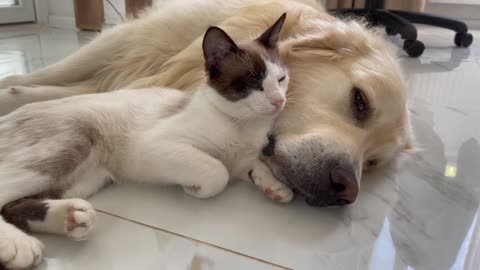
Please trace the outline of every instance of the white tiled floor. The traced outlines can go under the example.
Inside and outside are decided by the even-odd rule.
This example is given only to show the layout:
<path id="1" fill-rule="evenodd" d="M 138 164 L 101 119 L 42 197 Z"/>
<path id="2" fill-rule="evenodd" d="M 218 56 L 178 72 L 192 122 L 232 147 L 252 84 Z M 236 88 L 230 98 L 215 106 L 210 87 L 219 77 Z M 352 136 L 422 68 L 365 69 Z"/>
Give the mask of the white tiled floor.
<path id="1" fill-rule="evenodd" d="M 418 141 L 423 150 L 405 163 L 399 171 L 386 171 L 364 176 L 360 197 L 354 205 L 340 209 L 313 209 L 298 200 L 288 207 L 272 203 L 249 183 L 236 183 L 219 197 L 205 201 L 193 199 L 177 189 L 151 186 L 121 186 L 111 187 L 90 199 L 101 213 L 95 231 L 88 242 L 76 243 L 54 236 L 39 236 L 46 243 L 46 260 L 38 269 L 280 269 L 354 269 L 391 270 L 424 269 L 430 270 L 453 269 L 480 270 L 480 223 L 478 219 L 480 190 L 480 31 L 473 31 L 476 40 L 470 49 L 453 48 L 453 33 L 445 30 L 421 27 L 420 38 L 428 47 L 420 59 L 401 57 L 408 81 L 413 124 Z M 29 26 L 0 28 L 0 77 L 13 73 L 25 73 L 61 59 L 89 40 L 95 34 Z M 455 176 L 445 176 L 446 172 L 456 172 Z"/>

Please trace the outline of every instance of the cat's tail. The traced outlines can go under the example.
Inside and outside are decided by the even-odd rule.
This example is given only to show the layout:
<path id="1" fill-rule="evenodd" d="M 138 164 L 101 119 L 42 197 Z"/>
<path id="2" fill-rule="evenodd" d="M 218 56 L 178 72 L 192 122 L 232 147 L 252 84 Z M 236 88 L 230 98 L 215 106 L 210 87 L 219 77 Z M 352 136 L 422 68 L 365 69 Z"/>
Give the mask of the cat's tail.
<path id="1" fill-rule="evenodd" d="M 0 265 L 8 269 L 25 269 L 41 263 L 43 244 L 37 239 L 28 235 L 13 225 L 8 223 L 0 215 Z M 47 176 L 43 176 L 27 169 L 23 169 L 8 163 L 0 161 L 0 209 L 8 203 L 15 200 L 37 193 L 47 188 L 49 184 L 49 180 Z"/>

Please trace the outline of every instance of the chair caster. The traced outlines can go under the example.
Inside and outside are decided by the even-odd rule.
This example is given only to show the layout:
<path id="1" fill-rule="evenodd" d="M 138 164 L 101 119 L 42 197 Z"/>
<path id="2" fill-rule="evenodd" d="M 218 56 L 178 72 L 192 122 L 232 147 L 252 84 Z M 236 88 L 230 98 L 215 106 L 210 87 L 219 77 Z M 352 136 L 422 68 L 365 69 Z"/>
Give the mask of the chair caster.
<path id="1" fill-rule="evenodd" d="M 406 53 L 411 57 L 419 57 L 423 53 L 425 48 L 424 44 L 420 41 L 416 40 L 405 40 L 404 43 L 403 48 Z"/>
<path id="2" fill-rule="evenodd" d="M 468 33 L 456 33 L 454 40 L 455 45 L 458 47 L 462 47 L 466 48 L 470 46 L 471 45 L 473 41 L 473 37 L 472 34 Z"/>

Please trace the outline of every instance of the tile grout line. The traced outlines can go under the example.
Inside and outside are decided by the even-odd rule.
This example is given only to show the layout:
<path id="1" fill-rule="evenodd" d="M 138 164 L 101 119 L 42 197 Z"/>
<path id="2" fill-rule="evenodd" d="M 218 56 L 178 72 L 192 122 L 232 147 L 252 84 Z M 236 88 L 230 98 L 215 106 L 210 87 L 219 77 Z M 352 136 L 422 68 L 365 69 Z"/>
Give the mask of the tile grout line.
<path id="1" fill-rule="evenodd" d="M 188 240 L 209 246 L 218 249 L 244 257 L 253 260 L 269 265 L 280 268 L 286 270 L 293 270 L 293 269 L 268 261 L 258 258 L 236 251 L 226 248 L 210 243 L 197 239 L 184 235 L 151 225 L 128 218 L 127 218 L 114 214 L 101 210 L 95 208 L 95 210 L 101 213 L 115 217 L 126 221 L 140 225 L 172 235 Z"/>

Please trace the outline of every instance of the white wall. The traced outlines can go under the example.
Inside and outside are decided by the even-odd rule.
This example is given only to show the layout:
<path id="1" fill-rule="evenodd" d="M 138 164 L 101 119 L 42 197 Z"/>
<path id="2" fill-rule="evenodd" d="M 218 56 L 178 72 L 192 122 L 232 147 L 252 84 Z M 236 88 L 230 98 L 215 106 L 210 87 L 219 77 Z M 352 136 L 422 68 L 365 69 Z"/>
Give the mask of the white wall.
<path id="1" fill-rule="evenodd" d="M 54 16 L 70 17 L 74 17 L 74 7 L 73 0 L 48 0 L 48 5 L 49 15 Z"/>
<path id="2" fill-rule="evenodd" d="M 469 28 L 476 29 L 480 29 L 480 0 L 471 0 L 471 2 L 476 1 L 476 4 L 464 4 L 461 2 L 468 2 L 466 1 L 458 1 L 458 2 L 451 0 L 446 1 L 444 0 L 429 0 L 425 8 L 425 12 L 433 14 L 452 18 L 457 19 L 463 21 L 467 24 Z M 446 3 L 449 1 L 455 3 Z M 442 1 L 444 3 L 437 3 Z"/>
<path id="3" fill-rule="evenodd" d="M 105 22 L 107 24 L 117 24 L 122 22 L 122 19 L 107 1 L 103 0 L 104 2 Z M 125 5 L 125 1 L 123 0 L 110 0 L 110 1 L 120 13 L 124 19 L 125 17 L 126 19 Z"/>
<path id="4" fill-rule="evenodd" d="M 103 0 L 104 2 L 105 19 L 105 23 L 108 25 L 112 25 L 117 24 L 122 22 L 121 18 L 118 14 L 111 6 L 106 0 Z M 123 18 L 126 19 L 125 2 L 124 0 L 110 0 L 110 1 L 116 8 L 120 13 Z M 153 0 L 153 5 L 158 6 L 156 7 L 161 6 L 161 5 L 171 1 L 176 1 L 174 0 Z"/>
<path id="5" fill-rule="evenodd" d="M 75 22 L 74 7 L 73 0 L 48 0 L 48 24 L 54 27 L 71 29 L 75 29 Z"/>
<path id="6" fill-rule="evenodd" d="M 480 5 L 480 0 L 430 0 L 427 2 L 431 3 L 435 3 L 452 4 L 458 4 L 475 5 Z"/>
<path id="7" fill-rule="evenodd" d="M 37 7 L 41 5 L 47 7 L 48 5 L 48 16 L 45 16 L 45 20 L 41 20 L 41 23 L 46 22 L 50 25 L 54 27 L 71 29 L 75 29 L 75 20 L 74 7 L 73 0 L 36 0 Z M 103 0 L 104 4 L 105 20 L 106 25 L 112 25 L 117 24 L 122 22 L 122 19 L 106 0 Z M 119 11 L 123 18 L 126 18 L 125 5 L 125 0 L 109 0 L 116 8 Z M 153 3 L 158 6 L 165 3 L 173 0 L 154 0 Z M 323 4 L 324 4 L 326 0 L 316 0 Z"/>

